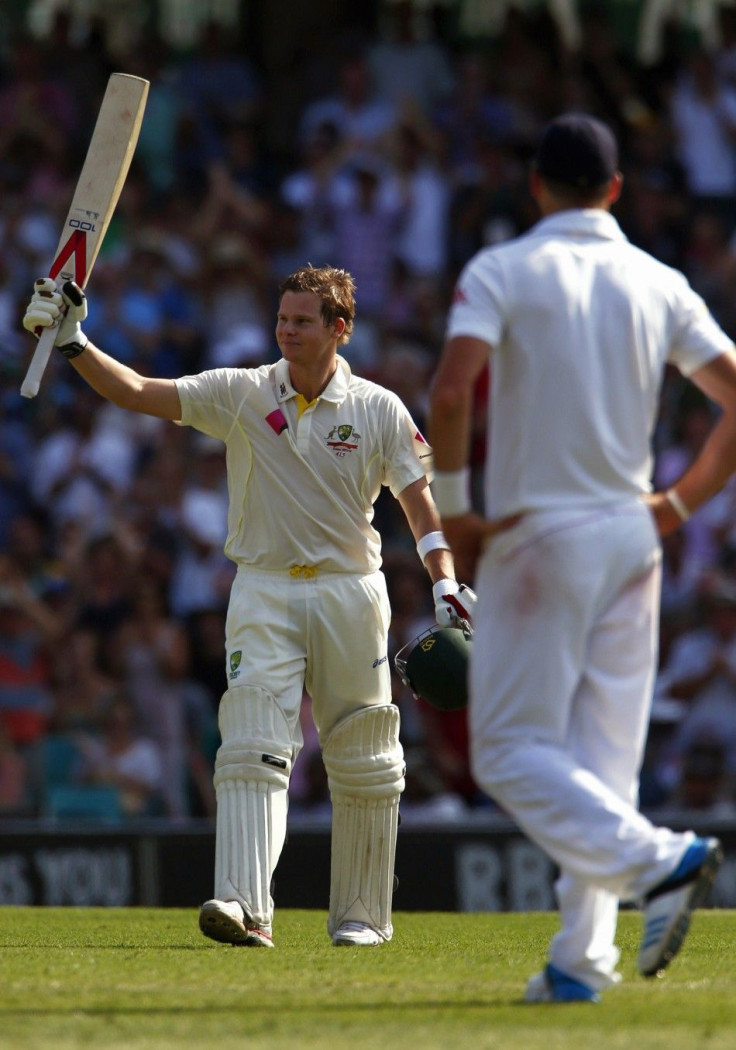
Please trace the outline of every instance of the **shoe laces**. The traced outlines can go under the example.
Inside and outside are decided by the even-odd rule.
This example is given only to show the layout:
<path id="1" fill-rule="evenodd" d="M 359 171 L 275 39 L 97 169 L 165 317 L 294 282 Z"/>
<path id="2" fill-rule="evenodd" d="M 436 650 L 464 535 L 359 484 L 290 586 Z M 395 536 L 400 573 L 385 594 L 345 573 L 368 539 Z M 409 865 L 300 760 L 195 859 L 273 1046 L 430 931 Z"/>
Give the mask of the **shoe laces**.
<path id="1" fill-rule="evenodd" d="M 354 932 L 361 932 L 371 928 L 368 924 L 360 921 L 350 920 L 341 924 L 339 928 L 340 930 Z"/>

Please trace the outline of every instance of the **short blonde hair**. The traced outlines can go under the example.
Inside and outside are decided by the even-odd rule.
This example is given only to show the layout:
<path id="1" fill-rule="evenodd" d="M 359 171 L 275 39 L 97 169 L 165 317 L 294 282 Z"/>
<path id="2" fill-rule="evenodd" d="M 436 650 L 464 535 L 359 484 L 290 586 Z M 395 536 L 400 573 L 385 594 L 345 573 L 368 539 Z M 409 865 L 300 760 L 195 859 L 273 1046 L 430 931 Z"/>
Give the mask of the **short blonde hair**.
<path id="1" fill-rule="evenodd" d="M 326 266 L 317 268 L 309 264 L 288 275 L 279 285 L 279 300 L 288 291 L 299 293 L 307 292 L 317 295 L 321 304 L 321 315 L 326 326 L 331 326 L 338 317 L 345 321 L 345 328 L 337 343 L 341 346 L 348 342 L 353 331 L 355 312 L 355 283 L 350 273 L 342 269 Z"/>

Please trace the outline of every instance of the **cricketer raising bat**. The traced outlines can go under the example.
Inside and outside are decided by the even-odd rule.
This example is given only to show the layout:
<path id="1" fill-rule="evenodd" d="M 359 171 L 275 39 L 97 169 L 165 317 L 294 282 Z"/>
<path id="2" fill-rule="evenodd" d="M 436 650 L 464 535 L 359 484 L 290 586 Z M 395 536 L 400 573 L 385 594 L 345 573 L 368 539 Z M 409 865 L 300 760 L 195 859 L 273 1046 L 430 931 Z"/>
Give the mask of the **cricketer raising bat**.
<path id="1" fill-rule="evenodd" d="M 146 79 L 114 72 L 109 79 L 88 150 L 49 274 L 59 287 L 67 280 L 73 279 L 82 289 L 86 284 L 123 187 L 135 149 L 143 117 L 149 85 Z M 21 388 L 22 397 L 31 398 L 36 395 L 54 344 L 56 328 L 46 328 L 41 334 Z"/>

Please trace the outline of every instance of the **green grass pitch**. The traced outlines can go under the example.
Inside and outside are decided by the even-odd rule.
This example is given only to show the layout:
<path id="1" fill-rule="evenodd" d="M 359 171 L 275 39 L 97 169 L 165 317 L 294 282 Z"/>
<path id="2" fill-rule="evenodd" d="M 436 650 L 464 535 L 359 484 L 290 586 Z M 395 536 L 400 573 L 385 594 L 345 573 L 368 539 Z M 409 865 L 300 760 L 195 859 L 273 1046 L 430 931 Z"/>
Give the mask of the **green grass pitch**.
<path id="1" fill-rule="evenodd" d="M 624 983 L 607 993 L 601 1004 L 528 1006 L 520 1002 L 527 976 L 539 969 L 558 920 L 549 913 L 455 914 L 397 913 L 393 943 L 376 949 L 333 948 L 326 937 L 324 911 L 277 910 L 276 950 L 234 948 L 209 942 L 198 932 L 196 912 L 186 910 L 6 908 L 0 909 L 0 1048 L 6 1049 L 99 1050 L 212 1047 L 219 1050 L 278 1048 L 357 1050 L 491 1050 L 733 1050 L 736 1044 L 736 911 L 698 911 L 684 949 L 661 979 L 646 980 L 636 976 L 634 965 L 641 919 L 634 911 L 621 914 L 618 939 Z"/>

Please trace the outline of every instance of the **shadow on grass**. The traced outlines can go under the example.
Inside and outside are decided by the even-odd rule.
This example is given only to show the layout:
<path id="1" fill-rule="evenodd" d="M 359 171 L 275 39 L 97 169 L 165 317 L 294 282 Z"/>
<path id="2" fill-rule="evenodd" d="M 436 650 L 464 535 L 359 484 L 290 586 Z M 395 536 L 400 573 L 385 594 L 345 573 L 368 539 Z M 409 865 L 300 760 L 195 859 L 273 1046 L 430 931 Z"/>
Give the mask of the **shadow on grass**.
<path id="1" fill-rule="evenodd" d="M 46 1008 L 32 1007 L 0 1007 L 0 1019 L 31 1017 L 60 1017 L 79 1016 L 102 1017 L 113 1015 L 130 1016 L 155 1016 L 180 1015 L 203 1016 L 208 1014 L 241 1016 L 251 1009 L 248 1005 L 236 1004 L 226 1006 L 214 1003 L 212 1005 L 190 1006 L 178 1004 L 169 1007 L 151 1006 L 97 1006 L 93 1007 L 57 1006 Z M 340 1003 L 320 1004 L 315 1008 L 320 1012 L 338 1015 L 344 1013 L 388 1011 L 394 1014 L 405 1012 L 459 1010 L 480 1011 L 498 1007 L 524 1005 L 523 1000 L 510 1001 L 501 997 L 493 998 L 481 1001 L 421 1001 L 400 1003 L 384 1001 L 360 1003 Z M 278 1014 L 301 1016 L 313 1009 L 303 1003 L 291 1005 L 279 1003 Z"/>

